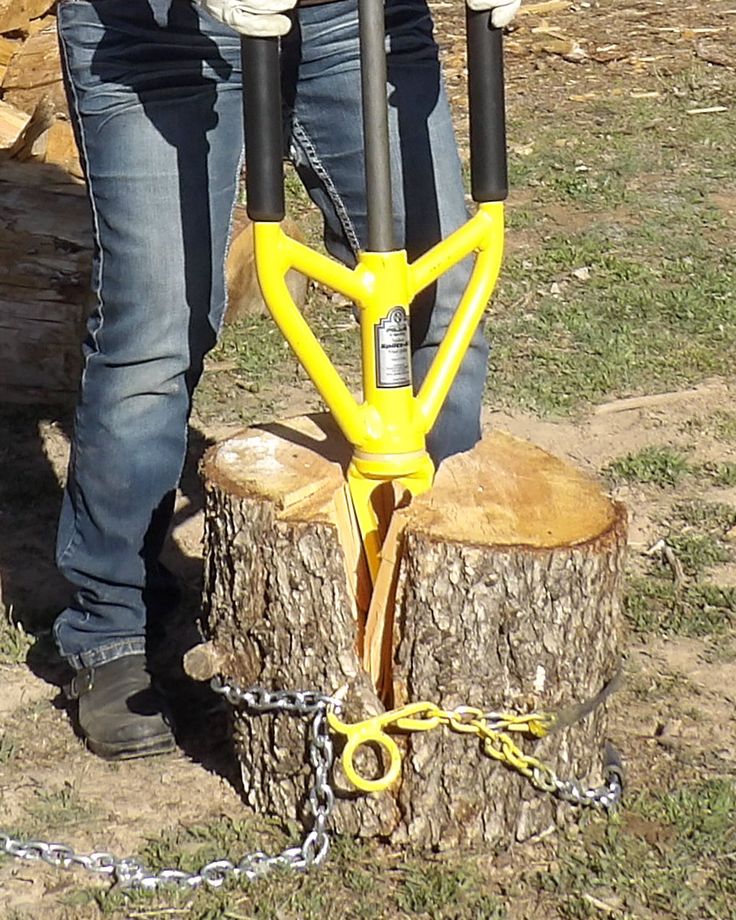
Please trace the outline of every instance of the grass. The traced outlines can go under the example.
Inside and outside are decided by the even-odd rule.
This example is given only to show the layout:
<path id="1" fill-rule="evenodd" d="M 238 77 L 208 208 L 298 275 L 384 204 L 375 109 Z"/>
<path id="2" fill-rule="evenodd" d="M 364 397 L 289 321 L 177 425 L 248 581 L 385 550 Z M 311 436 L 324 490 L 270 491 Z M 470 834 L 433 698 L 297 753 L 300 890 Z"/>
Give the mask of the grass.
<path id="1" fill-rule="evenodd" d="M 712 463 L 704 465 L 703 470 L 703 475 L 711 480 L 715 486 L 730 487 L 736 486 L 736 462 L 728 462 Z"/>
<path id="2" fill-rule="evenodd" d="M 316 390 L 270 316 L 257 315 L 245 318 L 224 328 L 219 344 L 208 359 L 209 373 L 205 374 L 195 398 L 195 406 L 201 420 L 219 422 L 237 420 L 246 424 L 256 420 L 294 414 L 290 407 L 296 390 L 314 408 L 322 404 Z M 327 297 L 324 292 L 312 286 L 308 292 L 304 313 L 312 329 L 332 362 L 350 388 L 354 391 L 360 388 L 359 328 L 350 308 Z"/>
<path id="3" fill-rule="evenodd" d="M 655 557 L 644 557 L 632 566 L 625 594 L 625 612 L 632 626 L 638 631 L 687 636 L 723 635 L 736 624 L 736 587 L 712 583 L 713 569 L 733 559 L 733 547 L 725 536 L 736 523 L 736 507 L 722 502 L 712 502 L 698 498 L 674 503 L 662 523 L 666 528 L 662 553 Z M 676 484 L 670 465 L 672 458 L 668 448 L 663 456 L 661 449 L 654 449 L 655 462 L 649 462 L 653 454 L 649 451 L 644 462 L 641 453 L 617 462 L 612 475 L 620 481 L 652 482 L 660 486 Z M 685 475 L 677 464 L 678 474 Z"/>
<path id="4" fill-rule="evenodd" d="M 726 443 L 736 443 L 736 413 L 725 410 L 716 410 L 715 412 L 702 416 L 698 416 L 688 419 L 683 425 L 683 432 L 689 435 L 697 435 L 705 432 Z"/>
<path id="5" fill-rule="evenodd" d="M 687 117 L 681 97 L 674 93 L 663 100 L 633 100 L 623 95 L 596 102 L 585 131 L 568 132 L 568 123 L 552 111 L 519 110 L 508 134 L 520 141 L 526 155 L 511 159 L 511 189 L 532 192 L 532 202 L 523 201 L 518 218 L 510 207 L 510 225 L 525 229 L 521 244 L 507 255 L 489 329 L 493 350 L 489 399 L 543 413 L 566 414 L 615 396 L 677 388 L 728 371 L 723 356 L 736 353 L 736 261 L 728 249 L 729 230 L 723 213 L 710 200 L 730 172 L 732 118 L 717 124 Z M 679 92 L 691 98 L 718 96 L 730 99 L 736 92 L 734 74 L 716 78 L 703 67 L 693 67 Z M 548 212 L 552 201 L 564 207 L 551 218 Z"/>
<path id="6" fill-rule="evenodd" d="M 363 844 L 348 838 L 336 838 L 329 862 L 308 876 L 278 870 L 257 882 L 257 900 L 248 884 L 231 881 L 222 890 L 201 890 L 193 894 L 175 891 L 123 894 L 117 891 L 98 893 L 95 898 L 105 916 L 119 917 L 122 911 L 154 914 L 181 908 L 191 920 L 246 917 L 250 920 L 319 920 L 343 918 L 370 920 L 392 917 L 430 917 L 437 920 L 503 920 L 506 914 L 500 899 L 489 892 L 487 883 L 474 859 L 451 856 L 436 859 L 406 854 L 399 858 L 374 844 Z M 254 822 L 235 822 L 225 818 L 197 828 L 168 831 L 149 843 L 140 856 L 149 865 L 158 868 L 175 864 L 191 871 L 214 857 L 229 853 L 231 858 L 264 844 L 263 836 L 258 841 Z M 269 851 L 276 852 L 288 842 L 271 829 Z"/>
<path id="7" fill-rule="evenodd" d="M 684 525 L 703 528 L 709 533 L 715 533 L 721 536 L 736 525 L 736 506 L 720 502 L 713 502 L 701 500 L 692 500 L 675 503 L 671 515 L 676 521 L 681 521 Z"/>
<path id="8" fill-rule="evenodd" d="M 78 788 L 73 782 L 65 781 L 58 789 L 38 790 L 34 799 L 27 808 L 28 817 L 28 831 L 45 834 L 51 832 L 65 831 L 77 824 L 88 821 L 95 817 L 97 810 L 81 798 Z"/>
<path id="9" fill-rule="evenodd" d="M 645 576 L 635 575 L 629 577 L 625 598 L 625 613 L 632 626 L 640 632 L 656 632 L 664 634 L 697 637 L 723 634 L 736 624 L 736 588 L 719 586 L 711 584 L 693 584 L 677 587 L 669 577 L 651 574 Z"/>
<path id="10" fill-rule="evenodd" d="M 0 765 L 5 764 L 12 760 L 16 753 L 16 741 L 6 732 L 2 732 L 0 735 Z"/>
<path id="11" fill-rule="evenodd" d="M 514 902 L 533 901 L 538 916 L 584 920 L 606 913 L 621 918 L 655 917 L 688 920 L 735 918 L 734 830 L 736 815 L 736 784 L 732 778 L 712 777 L 700 782 L 685 782 L 668 789 L 632 794 L 621 812 L 608 819 L 592 817 L 555 840 L 543 871 L 535 867 L 541 856 L 519 865 L 510 879 L 502 884 L 488 875 L 488 863 L 467 853 L 463 858 L 452 854 L 431 858 L 388 853 L 379 846 L 338 838 L 330 862 L 307 877 L 283 872 L 259 881 L 255 889 L 234 884 L 215 891 L 124 894 L 118 891 L 90 894 L 108 917 L 159 917 L 184 915 L 193 920 L 354 920 L 400 920 L 417 917 L 426 920 L 504 920 L 521 915 L 510 912 Z M 216 822 L 210 827 L 214 849 L 226 843 L 221 834 L 241 836 L 235 826 Z M 210 831 L 202 825 L 200 845 Z M 165 846 L 174 842 L 170 833 Z"/>
<path id="12" fill-rule="evenodd" d="M 588 229 L 544 237 L 533 251 L 525 251 L 507 260 L 488 331 L 494 349 L 490 377 L 496 398 L 543 413 L 565 414 L 614 396 L 678 388 L 724 371 L 723 355 L 736 350 L 736 259 L 722 252 L 720 243 L 700 241 L 694 252 L 686 238 L 672 240 L 665 229 L 636 217 L 620 243 L 611 243 L 611 219 L 592 220 Z M 707 215 L 689 214 L 682 222 L 689 227 L 707 224 Z"/>
<path id="13" fill-rule="evenodd" d="M 688 576 L 697 576 L 709 567 L 729 561 L 730 555 L 728 547 L 716 537 L 710 534 L 692 533 L 672 533 L 667 537 L 666 541 L 682 565 L 685 572 Z"/>
<path id="14" fill-rule="evenodd" d="M 724 539 L 727 533 L 736 523 L 736 507 L 723 503 L 698 500 L 675 503 L 668 517 L 669 528 L 665 538 L 667 544 L 681 565 L 685 574 L 691 578 L 699 578 L 710 568 L 729 561 L 732 557 L 732 546 Z"/>
<path id="15" fill-rule="evenodd" d="M 0 607 L 0 663 L 11 664 L 17 664 L 25 661 L 29 650 L 33 644 L 33 638 L 26 633 L 21 624 L 14 621 L 12 609 L 6 612 Z"/>
<path id="16" fill-rule="evenodd" d="M 235 855 L 271 845 L 275 847 L 285 843 L 283 836 L 272 825 L 250 818 L 238 820 L 225 816 L 205 824 L 174 828 L 149 839 L 138 857 L 144 864 L 155 869 L 174 867 L 191 872 L 197 871 L 204 865 L 227 854 Z"/>
<path id="17" fill-rule="evenodd" d="M 626 455 L 613 461 L 605 468 L 604 473 L 616 484 L 624 483 L 649 484 L 664 488 L 677 486 L 691 470 L 691 466 L 686 456 L 679 450 L 664 446 L 651 446 Z"/>
<path id="18" fill-rule="evenodd" d="M 736 869 L 734 851 L 734 824 L 736 817 L 736 785 L 732 778 L 714 778 L 704 782 L 686 784 L 666 792 L 642 793 L 635 797 L 620 818 L 607 824 L 595 821 L 588 825 L 578 841 L 560 846 L 560 864 L 546 877 L 539 877 L 538 884 L 549 892 L 558 912 L 549 915 L 578 920 L 608 915 L 628 920 L 641 917 L 673 918 L 677 920 L 732 920 L 736 915 Z"/>

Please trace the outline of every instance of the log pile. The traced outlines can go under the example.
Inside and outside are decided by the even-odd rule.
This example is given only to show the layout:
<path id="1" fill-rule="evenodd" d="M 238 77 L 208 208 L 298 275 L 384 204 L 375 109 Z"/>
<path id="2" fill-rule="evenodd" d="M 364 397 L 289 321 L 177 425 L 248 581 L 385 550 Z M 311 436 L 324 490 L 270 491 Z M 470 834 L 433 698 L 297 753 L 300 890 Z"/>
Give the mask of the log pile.
<path id="1" fill-rule="evenodd" d="M 0 0 L 0 212 L 4 216 L 0 226 L 0 386 L 4 399 L 40 402 L 68 402 L 73 399 L 80 368 L 80 348 L 87 309 L 87 291 L 92 258 L 91 223 L 80 163 L 67 110 L 62 79 L 52 2 L 45 0 Z"/>
<path id="2" fill-rule="evenodd" d="M 30 158 L 57 165 L 77 178 L 81 178 L 81 169 L 67 110 L 61 71 L 53 10 L 54 3 L 49 0 L 0 0 L 0 147 L 4 158 L 26 160 Z"/>

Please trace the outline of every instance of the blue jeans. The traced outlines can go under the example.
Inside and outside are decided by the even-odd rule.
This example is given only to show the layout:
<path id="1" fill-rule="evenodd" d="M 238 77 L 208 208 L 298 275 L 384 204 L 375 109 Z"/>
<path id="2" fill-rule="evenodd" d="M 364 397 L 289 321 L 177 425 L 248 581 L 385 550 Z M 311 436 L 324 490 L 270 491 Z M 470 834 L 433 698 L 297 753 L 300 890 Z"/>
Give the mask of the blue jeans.
<path id="1" fill-rule="evenodd" d="M 58 10 L 59 35 L 72 115 L 87 174 L 96 242 L 92 286 L 97 301 L 88 323 L 69 474 L 58 531 L 57 562 L 75 590 L 74 600 L 57 618 L 53 631 L 60 651 L 74 667 L 89 667 L 145 649 L 146 619 L 171 602 L 166 577 L 158 562 L 186 452 L 187 420 L 205 354 L 215 344 L 225 307 L 224 266 L 243 147 L 239 37 L 184 0 L 62 0 Z M 282 47 L 282 74 L 288 154 L 324 217 L 326 246 L 333 255 L 351 265 L 366 236 L 356 0 L 303 8 Z M 425 0 L 388 0 L 386 17 L 396 241 L 415 257 L 466 221 L 460 166 Z M 427 445 L 436 462 L 477 442 L 488 349 L 479 331 Z M 468 279 L 467 261 L 444 276 L 412 306 L 414 381 L 421 383 Z"/>

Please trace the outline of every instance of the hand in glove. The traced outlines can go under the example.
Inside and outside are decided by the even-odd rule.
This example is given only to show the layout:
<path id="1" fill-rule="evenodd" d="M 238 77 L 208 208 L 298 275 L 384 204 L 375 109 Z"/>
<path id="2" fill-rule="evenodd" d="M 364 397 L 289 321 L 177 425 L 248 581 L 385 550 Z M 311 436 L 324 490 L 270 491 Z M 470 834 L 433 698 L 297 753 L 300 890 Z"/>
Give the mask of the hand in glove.
<path id="1" fill-rule="evenodd" d="M 497 28 L 502 28 L 508 25 L 513 19 L 518 11 L 521 4 L 521 0 L 467 0 L 468 7 L 472 10 L 477 11 L 483 11 L 492 10 L 492 25 Z"/>
<path id="2" fill-rule="evenodd" d="M 252 37 L 275 37 L 284 35 L 291 29 L 291 19 L 285 14 L 295 6 L 297 0 L 196 0 L 199 6 L 214 18 L 242 34 Z"/>

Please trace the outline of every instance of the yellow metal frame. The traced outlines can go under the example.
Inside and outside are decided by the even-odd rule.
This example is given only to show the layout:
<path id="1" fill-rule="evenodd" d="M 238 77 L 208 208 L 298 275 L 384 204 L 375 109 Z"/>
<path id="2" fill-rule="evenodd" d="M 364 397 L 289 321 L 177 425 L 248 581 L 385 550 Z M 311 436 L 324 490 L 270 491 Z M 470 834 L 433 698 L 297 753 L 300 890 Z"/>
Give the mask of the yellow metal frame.
<path id="1" fill-rule="evenodd" d="M 347 476 L 372 576 L 377 574 L 381 539 L 380 524 L 372 498 L 379 483 L 395 480 L 415 496 L 430 488 L 435 470 L 426 451 L 426 436 L 434 424 L 497 281 L 503 255 L 504 223 L 503 202 L 481 203 L 477 212 L 467 223 L 410 264 L 405 251 L 361 252 L 353 270 L 285 235 L 278 222 L 254 222 L 254 244 L 257 273 L 265 301 L 276 322 L 344 434 L 355 450 Z M 410 305 L 417 294 L 474 251 L 477 255 L 472 275 L 434 360 L 416 397 L 409 378 L 407 385 L 387 387 L 378 385 L 375 349 L 375 329 L 399 306 L 409 315 Z M 292 268 L 351 299 L 360 311 L 363 401 L 357 403 L 291 296 L 284 278 Z"/>

